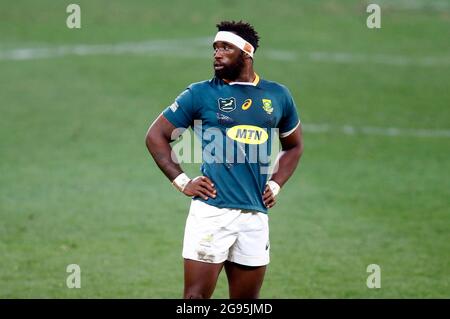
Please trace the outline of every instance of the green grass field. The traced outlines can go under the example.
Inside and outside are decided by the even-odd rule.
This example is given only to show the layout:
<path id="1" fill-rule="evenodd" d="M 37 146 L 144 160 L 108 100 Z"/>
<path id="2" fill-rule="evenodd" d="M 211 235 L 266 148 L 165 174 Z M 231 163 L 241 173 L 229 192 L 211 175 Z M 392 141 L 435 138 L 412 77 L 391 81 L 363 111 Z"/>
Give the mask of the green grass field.
<path id="1" fill-rule="evenodd" d="M 366 1 L 315 1 L 207 1 L 17 0 L 0 2 L 0 298 L 178 298 L 182 296 L 183 276 L 181 249 L 189 199 L 176 191 L 155 165 L 145 148 L 144 137 L 149 124 L 188 84 L 212 77 L 212 50 L 206 39 L 215 35 L 215 23 L 223 19 L 245 19 L 253 23 L 263 39 L 256 54 L 255 67 L 261 77 L 286 84 L 294 95 L 304 127 L 305 151 L 298 170 L 283 190 L 270 216 L 272 258 L 260 296 L 266 298 L 450 298 L 450 1 L 381 1 L 382 28 L 378 30 L 366 28 Z M 82 29 L 66 28 L 66 5 L 80 3 Z M 66 288 L 66 265 L 75 263 L 81 266 L 81 289 Z M 381 289 L 366 288 L 367 266 L 374 263 L 381 266 Z M 226 278 L 222 273 L 213 298 L 228 298 Z M 186 165 L 190 176 L 198 174 L 198 165 Z"/>

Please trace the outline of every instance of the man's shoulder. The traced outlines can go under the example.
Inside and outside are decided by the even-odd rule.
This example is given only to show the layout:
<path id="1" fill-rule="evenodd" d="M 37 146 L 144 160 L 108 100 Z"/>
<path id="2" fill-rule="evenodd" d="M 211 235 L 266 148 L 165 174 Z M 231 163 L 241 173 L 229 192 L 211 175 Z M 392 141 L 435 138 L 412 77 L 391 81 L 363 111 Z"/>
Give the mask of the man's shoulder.
<path id="1" fill-rule="evenodd" d="M 290 95 L 289 89 L 288 89 L 286 85 L 280 83 L 275 81 L 265 80 L 267 79 L 261 79 L 260 82 L 260 86 L 263 90 L 264 89 L 271 91 L 273 93 L 285 95 L 286 94 Z"/>
<path id="2" fill-rule="evenodd" d="M 189 89 L 193 91 L 202 90 L 210 88 L 218 84 L 216 83 L 214 77 L 213 79 L 205 80 L 197 82 L 194 82 L 189 85 L 188 88 Z"/>

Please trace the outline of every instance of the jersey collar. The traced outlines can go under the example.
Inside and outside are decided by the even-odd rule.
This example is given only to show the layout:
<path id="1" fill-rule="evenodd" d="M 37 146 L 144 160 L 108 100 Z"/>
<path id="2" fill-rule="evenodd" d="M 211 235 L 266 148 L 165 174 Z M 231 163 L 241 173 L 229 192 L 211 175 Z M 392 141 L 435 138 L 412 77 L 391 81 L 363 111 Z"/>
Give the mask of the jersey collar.
<path id="1" fill-rule="evenodd" d="M 242 85 L 257 86 L 260 80 L 260 78 L 258 74 L 257 73 L 253 73 L 255 74 L 255 80 L 254 78 L 253 82 L 232 82 L 228 80 L 223 79 L 224 82 L 230 85 Z"/>

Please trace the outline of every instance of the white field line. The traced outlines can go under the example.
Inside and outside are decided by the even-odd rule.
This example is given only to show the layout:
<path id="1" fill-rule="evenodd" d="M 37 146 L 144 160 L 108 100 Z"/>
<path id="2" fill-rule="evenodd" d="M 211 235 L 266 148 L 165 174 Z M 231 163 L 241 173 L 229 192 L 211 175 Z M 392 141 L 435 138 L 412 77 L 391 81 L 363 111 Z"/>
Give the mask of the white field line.
<path id="1" fill-rule="evenodd" d="M 311 52 L 308 57 L 310 60 L 318 62 L 351 64 L 355 63 L 376 64 L 383 64 L 395 66 L 414 66 L 412 65 L 421 66 L 446 66 L 450 65 L 450 55 L 441 57 L 435 56 L 418 57 L 418 58 L 399 55 L 373 54 L 365 54 L 338 52 Z"/>
<path id="2" fill-rule="evenodd" d="M 336 133 L 350 135 L 373 135 L 395 137 L 410 137 L 433 138 L 450 138 L 450 130 L 440 129 L 409 129 L 390 127 L 354 126 L 348 125 L 338 126 L 327 124 L 319 124 L 307 123 L 302 126 L 303 130 L 308 133 Z"/>
<path id="3" fill-rule="evenodd" d="M 54 46 L 45 47 L 23 48 L 0 50 L 0 60 L 13 60 L 18 61 L 40 59 L 48 59 L 69 56 L 114 55 L 127 55 L 131 54 L 155 56 L 170 56 L 190 58 L 212 58 L 211 38 L 207 37 L 202 38 L 163 40 L 155 40 L 140 42 L 128 42 L 113 44 L 89 44 Z M 397 66 L 450 66 L 450 55 L 436 56 L 415 57 L 400 55 L 371 54 L 344 52 L 308 52 L 298 53 L 294 51 L 266 49 L 264 52 L 258 53 L 263 58 L 282 61 L 306 61 L 328 63 L 360 64 L 367 63 L 381 64 Z"/>
<path id="4" fill-rule="evenodd" d="M 184 52 L 191 52 L 193 51 L 197 56 L 201 48 L 204 51 L 205 44 L 208 38 L 196 38 L 192 39 L 168 40 L 155 40 L 140 42 L 126 42 L 114 44 L 90 44 L 68 45 L 49 47 L 27 48 L 12 49 L 0 51 L 0 60 L 26 60 L 52 58 L 68 56 L 73 55 L 77 56 L 100 55 L 124 55 L 128 54 L 169 55 L 183 56 Z M 212 49 L 210 56 L 212 55 Z"/>
<path id="5" fill-rule="evenodd" d="M 80 45 L 49 47 L 12 49 L 0 51 L 0 60 L 12 60 L 21 61 L 26 60 L 55 58 L 67 56 L 108 55 L 140 54 L 151 55 L 168 55 L 180 57 L 205 58 L 212 57 L 212 51 L 207 50 L 211 42 L 211 38 L 197 38 L 193 39 L 173 40 L 156 40 L 143 42 L 94 45 Z M 374 63 L 396 65 L 400 66 L 413 64 L 425 66 L 441 65 L 450 65 L 450 56 L 444 57 L 428 57 L 417 59 L 401 56 L 356 54 L 348 53 L 315 52 L 298 55 L 294 52 L 278 50 L 266 50 L 264 57 L 275 60 L 294 60 L 305 57 L 312 61 L 334 63 Z M 450 138 L 450 130 L 414 129 L 408 129 L 362 126 L 363 127 L 345 126 L 335 126 L 327 124 L 305 124 L 303 128 L 305 132 L 316 133 L 336 132 L 351 135 L 359 134 L 393 136 L 430 137 L 439 137 Z"/>

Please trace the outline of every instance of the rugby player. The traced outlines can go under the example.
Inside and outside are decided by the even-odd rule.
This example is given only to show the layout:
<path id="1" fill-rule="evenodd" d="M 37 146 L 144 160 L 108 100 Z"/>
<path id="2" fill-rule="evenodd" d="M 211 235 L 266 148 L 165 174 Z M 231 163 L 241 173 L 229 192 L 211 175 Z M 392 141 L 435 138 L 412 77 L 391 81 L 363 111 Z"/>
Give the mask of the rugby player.
<path id="1" fill-rule="evenodd" d="M 219 274 L 224 267 L 228 280 L 230 298 L 258 298 L 268 263 L 270 247 L 269 240 L 268 210 L 275 205 L 277 195 L 295 170 L 303 152 L 302 129 L 294 101 L 288 89 L 283 85 L 260 78 L 253 68 L 253 61 L 260 37 L 251 24 L 241 21 L 223 21 L 217 24 L 218 31 L 213 42 L 214 64 L 214 77 L 209 80 L 192 84 L 177 97 L 172 105 L 168 106 L 151 125 L 146 136 L 146 145 L 157 165 L 178 190 L 192 199 L 185 227 L 182 255 L 184 259 L 184 298 L 210 298 L 214 291 Z M 207 130 L 214 129 L 220 133 L 214 140 L 202 140 L 203 158 L 201 175 L 191 179 L 183 171 L 175 157 L 170 144 L 179 134 L 173 134 L 189 127 L 194 129 L 194 121 L 201 121 L 201 131 L 197 135 L 201 138 Z M 268 164 L 260 156 L 250 158 L 251 149 L 269 145 L 275 128 L 281 149 L 274 166 L 278 168 L 270 174 L 264 170 Z M 218 153 L 232 149 L 233 153 L 220 157 Z M 205 156 L 206 150 L 211 150 L 210 143 L 214 143 L 214 151 Z"/>

